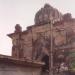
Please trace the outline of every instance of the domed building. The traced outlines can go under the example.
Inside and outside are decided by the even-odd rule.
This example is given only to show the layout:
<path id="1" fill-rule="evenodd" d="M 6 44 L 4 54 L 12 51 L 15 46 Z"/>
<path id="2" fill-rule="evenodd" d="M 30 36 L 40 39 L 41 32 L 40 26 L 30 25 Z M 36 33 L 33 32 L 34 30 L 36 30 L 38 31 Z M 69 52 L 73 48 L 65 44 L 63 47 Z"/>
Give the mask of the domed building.
<path id="1" fill-rule="evenodd" d="M 24 31 L 23 32 L 21 26 L 18 24 L 16 24 L 14 32 L 7 35 L 12 39 L 12 45 L 13 43 L 12 50 L 12 56 L 5 56 L 1 55 L 0 58 L 0 67 L 1 71 L 0 74 L 3 75 L 4 75 L 4 72 L 6 75 L 10 75 L 11 72 L 11 75 L 32 75 L 30 74 L 37 75 L 49 75 L 50 69 L 51 68 L 53 68 L 54 73 L 56 73 L 56 69 L 60 69 L 59 68 L 63 62 L 64 63 L 67 64 L 67 68 L 71 61 L 72 56 L 74 61 L 75 47 L 75 19 L 73 18 L 72 17 L 70 13 L 63 14 L 60 12 L 55 8 L 54 8 L 48 4 L 45 4 L 44 7 L 39 10 L 35 15 L 35 20 L 34 18 L 35 24 L 26 28 L 28 29 Z M 52 62 L 52 66 L 50 68 L 50 66 Z"/>

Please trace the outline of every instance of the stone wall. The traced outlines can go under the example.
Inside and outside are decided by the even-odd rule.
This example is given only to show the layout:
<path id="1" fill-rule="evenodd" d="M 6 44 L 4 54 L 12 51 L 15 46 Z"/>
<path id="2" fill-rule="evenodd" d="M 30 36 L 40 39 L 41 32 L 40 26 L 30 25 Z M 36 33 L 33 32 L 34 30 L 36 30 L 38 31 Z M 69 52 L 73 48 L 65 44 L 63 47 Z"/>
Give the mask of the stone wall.
<path id="1" fill-rule="evenodd" d="M 39 68 L 27 67 L 14 65 L 4 63 L 0 63 L 0 75 L 40 75 L 40 70 L 42 69 Z"/>
<path id="2" fill-rule="evenodd" d="M 19 56 L 21 56 L 21 58 L 27 58 L 27 59 L 31 59 L 33 55 L 35 57 L 36 54 L 39 55 L 42 52 L 42 48 L 44 51 L 43 52 L 45 54 L 49 55 L 49 52 L 48 51 L 51 50 L 49 49 L 50 48 L 50 35 L 51 33 L 50 33 L 51 31 L 50 31 L 50 26 L 52 24 L 49 23 L 44 25 L 40 25 L 40 26 L 39 25 L 35 25 L 30 27 L 30 28 L 28 28 L 29 29 L 20 33 L 17 33 L 15 34 L 14 32 L 13 34 L 10 35 L 12 39 L 12 43 L 13 43 L 12 55 L 16 57 L 19 58 Z M 52 29 L 52 32 L 53 32 L 53 47 L 57 47 L 60 46 L 60 47 L 64 45 L 65 46 L 69 43 L 70 44 L 71 44 L 70 41 L 72 37 L 72 34 L 74 36 L 74 33 L 75 33 L 75 21 L 74 20 L 70 20 L 70 21 L 60 21 L 53 24 L 53 29 Z M 37 54 L 37 51 L 39 54 Z M 41 51 L 40 53 L 38 52 Z M 40 55 L 39 57 L 41 57 Z M 41 46 L 41 45 L 43 45 Z M 40 50 L 38 51 L 38 50 Z M 18 46 L 19 45 L 19 46 Z M 22 55 L 22 56 L 21 55 Z"/>

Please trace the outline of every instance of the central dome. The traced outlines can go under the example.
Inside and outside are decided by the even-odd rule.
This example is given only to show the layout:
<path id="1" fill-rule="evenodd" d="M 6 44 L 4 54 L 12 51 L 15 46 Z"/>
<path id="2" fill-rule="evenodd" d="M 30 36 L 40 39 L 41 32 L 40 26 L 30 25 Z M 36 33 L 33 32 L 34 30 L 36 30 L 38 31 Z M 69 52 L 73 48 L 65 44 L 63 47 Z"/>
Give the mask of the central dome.
<path id="1" fill-rule="evenodd" d="M 45 4 L 43 8 L 42 8 L 36 13 L 35 17 L 34 21 L 35 19 L 35 25 L 38 25 L 47 23 L 51 21 L 52 20 L 56 21 L 60 21 L 62 19 L 62 15 L 59 11 L 48 4 Z"/>

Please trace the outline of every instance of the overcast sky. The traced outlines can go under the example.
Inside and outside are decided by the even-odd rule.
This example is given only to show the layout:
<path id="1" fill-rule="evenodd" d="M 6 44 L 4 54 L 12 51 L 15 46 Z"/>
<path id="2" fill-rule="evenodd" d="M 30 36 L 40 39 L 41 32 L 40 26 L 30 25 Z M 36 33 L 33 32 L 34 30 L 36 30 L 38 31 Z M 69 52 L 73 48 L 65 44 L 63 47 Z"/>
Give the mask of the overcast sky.
<path id="1" fill-rule="evenodd" d="M 60 12 L 64 14 L 65 13 L 70 12 L 74 18 L 75 16 L 75 0 L 0 0 L 0 54 L 11 55 L 11 51 L 12 45 L 11 39 L 6 35 L 14 32 L 14 28 L 16 24 L 20 24 L 22 26 L 23 30 L 25 30 L 27 26 L 33 25 L 34 23 L 34 18 L 36 13 L 40 8 L 44 6 L 45 3 L 48 3 L 59 10 Z"/>

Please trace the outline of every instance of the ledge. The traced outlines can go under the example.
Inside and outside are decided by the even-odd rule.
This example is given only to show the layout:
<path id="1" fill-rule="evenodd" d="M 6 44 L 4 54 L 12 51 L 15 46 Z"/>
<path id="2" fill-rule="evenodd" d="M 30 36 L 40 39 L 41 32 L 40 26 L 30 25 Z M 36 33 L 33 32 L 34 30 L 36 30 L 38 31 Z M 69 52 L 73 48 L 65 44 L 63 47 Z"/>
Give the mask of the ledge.
<path id="1" fill-rule="evenodd" d="M 21 66 L 29 67 L 33 67 L 38 68 L 36 67 L 41 67 L 45 64 L 43 62 L 39 62 L 30 60 L 18 59 L 14 58 L 10 56 L 0 55 L 0 63 L 9 64 L 11 64 Z"/>

